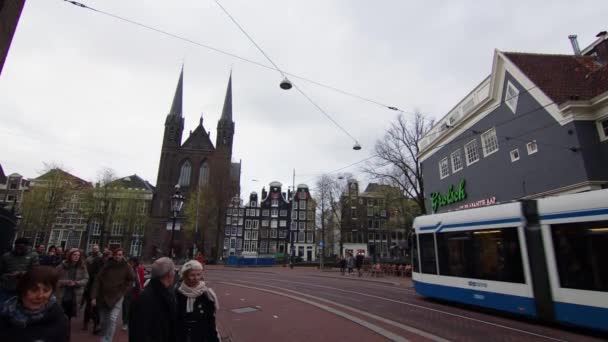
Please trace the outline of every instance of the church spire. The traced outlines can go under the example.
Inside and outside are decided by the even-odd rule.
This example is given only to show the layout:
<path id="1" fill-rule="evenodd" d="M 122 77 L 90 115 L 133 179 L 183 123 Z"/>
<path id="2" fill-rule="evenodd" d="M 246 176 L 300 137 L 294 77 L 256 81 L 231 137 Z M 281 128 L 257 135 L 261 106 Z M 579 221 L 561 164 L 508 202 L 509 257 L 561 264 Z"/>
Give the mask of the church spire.
<path id="1" fill-rule="evenodd" d="M 232 121 L 232 88 L 231 84 L 232 80 L 232 71 L 231 71 L 227 88 L 222 114 L 220 120 L 221 121 L 233 122 Z"/>
<path id="2" fill-rule="evenodd" d="M 173 101 L 169 115 L 173 115 L 181 117 L 182 115 L 182 107 L 183 87 L 183 64 L 181 70 L 179 80 L 176 89 Z"/>

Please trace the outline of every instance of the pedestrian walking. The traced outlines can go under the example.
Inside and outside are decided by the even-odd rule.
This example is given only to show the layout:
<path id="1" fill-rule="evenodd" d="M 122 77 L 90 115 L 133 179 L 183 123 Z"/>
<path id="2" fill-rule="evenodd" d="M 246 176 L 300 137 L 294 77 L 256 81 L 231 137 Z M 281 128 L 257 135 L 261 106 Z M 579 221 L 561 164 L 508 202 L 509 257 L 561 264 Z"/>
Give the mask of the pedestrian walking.
<path id="1" fill-rule="evenodd" d="M 365 257 L 364 257 L 363 253 L 358 253 L 355 260 L 355 265 L 358 272 L 358 276 L 361 277 L 362 275 L 361 269 L 363 265 Z"/>
<path id="2" fill-rule="evenodd" d="M 341 274 L 344 275 L 345 275 L 346 267 L 346 259 L 344 257 L 340 257 L 338 262 L 340 269 Z"/>
<path id="3" fill-rule="evenodd" d="M 197 260 L 191 260 L 182 266 L 180 274 L 183 281 L 180 286 L 176 291 L 177 315 L 177 322 L 176 333 L 177 341 L 206 342 L 219 342 L 220 338 L 216 328 L 215 314 L 219 309 L 219 303 L 216 295 L 212 289 L 208 288 L 203 280 L 203 267 Z"/>
<path id="4" fill-rule="evenodd" d="M 24 274 L 34 266 L 39 264 L 37 253 L 28 251 L 29 241 L 28 239 L 22 237 L 15 240 L 14 246 L 13 250 L 6 253 L 0 258 L 0 305 L 5 301 L 11 297 L 16 296 L 16 291 L 18 278 Z"/>
<path id="5" fill-rule="evenodd" d="M 354 263 L 355 261 L 353 257 L 352 253 L 349 253 L 346 261 L 348 270 L 348 274 L 351 275 L 353 274 Z"/>
<path id="6" fill-rule="evenodd" d="M 57 250 L 56 246 L 52 245 L 53 246 L 50 246 L 47 253 L 41 258 L 39 258 L 39 261 L 40 265 L 56 267 L 60 264 L 61 260 L 59 256 L 57 256 L 56 251 Z"/>
<path id="7" fill-rule="evenodd" d="M 63 261 L 65 257 L 65 255 L 64 251 L 62 247 L 56 247 L 56 254 L 58 259 L 57 264 L 57 265 Z"/>
<path id="8" fill-rule="evenodd" d="M 82 259 L 80 250 L 74 248 L 69 251 L 66 259 L 57 268 L 59 275 L 59 279 L 56 293 L 57 301 L 62 308 L 69 321 L 70 319 L 78 315 L 78 306 L 81 302 L 84 291 L 89 278 L 88 272 Z"/>
<path id="9" fill-rule="evenodd" d="M 39 244 L 36 248 L 36 253 L 38 254 L 39 260 L 40 262 L 40 258 L 46 255 L 46 246 L 43 244 Z"/>
<path id="10" fill-rule="evenodd" d="M 88 330 L 88 325 L 91 320 L 93 321 L 93 330 L 94 334 L 98 330 L 99 322 L 99 317 L 97 308 L 91 305 L 91 290 L 96 277 L 103 266 L 104 261 L 100 252 L 99 246 L 95 244 L 91 248 L 91 252 L 89 256 L 86 260 L 86 266 L 89 277 L 80 305 L 84 305 L 83 330 Z"/>
<path id="11" fill-rule="evenodd" d="M 131 287 L 124 297 L 122 308 L 122 321 L 123 323 L 122 330 L 127 330 L 131 307 L 134 300 L 138 297 L 139 293 L 143 290 L 144 286 L 144 270 L 143 266 L 141 266 L 137 257 L 131 257 L 128 262 L 130 267 L 132 267 L 135 277 Z"/>
<path id="12" fill-rule="evenodd" d="M 134 278 L 133 271 L 124 258 L 122 249 L 118 248 L 113 251 L 112 257 L 105 263 L 103 267 L 97 275 L 91 291 L 91 305 L 97 307 L 99 313 L 101 330 L 101 342 L 111 342 L 115 332 L 118 316 L 122 308 L 122 302 L 125 294 L 129 289 Z"/>
<path id="13" fill-rule="evenodd" d="M 172 260 L 167 257 L 161 257 L 152 264 L 151 273 L 151 279 L 149 283 L 134 302 L 132 306 L 131 317 L 129 321 L 129 342 L 168 341 L 184 341 L 176 339 L 176 303 L 173 288 L 175 277 L 175 266 Z"/>
<path id="14" fill-rule="evenodd" d="M 34 266 L 20 278 L 16 288 L 17 295 L 6 301 L 0 308 L 0 329 L 2 341 L 13 342 L 32 342 L 36 341 L 55 342 L 69 342 L 69 324 L 67 319 L 53 294 L 56 288 L 58 277 L 57 269 L 47 266 Z"/>

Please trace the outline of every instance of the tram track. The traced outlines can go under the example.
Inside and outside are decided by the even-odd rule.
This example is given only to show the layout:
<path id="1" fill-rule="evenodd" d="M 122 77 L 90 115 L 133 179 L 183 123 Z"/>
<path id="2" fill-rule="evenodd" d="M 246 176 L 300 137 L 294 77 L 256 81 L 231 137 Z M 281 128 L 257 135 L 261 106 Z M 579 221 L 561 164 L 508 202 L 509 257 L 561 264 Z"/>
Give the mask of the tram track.
<path id="1" fill-rule="evenodd" d="M 358 299 L 363 298 L 371 299 L 375 305 L 370 306 L 363 303 L 347 303 L 359 310 L 368 310 L 374 312 L 377 316 L 392 320 L 396 319 L 394 314 L 387 317 L 385 312 L 379 308 L 386 306 L 380 303 L 388 303 L 391 307 L 387 307 L 393 314 L 397 312 L 398 322 L 417 328 L 422 328 L 443 337 L 452 338 L 452 333 L 460 340 L 470 340 L 465 333 L 459 333 L 450 330 L 450 326 L 456 325 L 470 328 L 471 332 L 491 329 L 500 336 L 505 334 L 503 340 L 528 340 L 532 339 L 558 341 L 579 340 L 576 335 L 540 325 L 536 326 L 529 323 L 514 320 L 515 325 L 508 324 L 508 318 L 488 316 L 491 320 L 485 318 L 486 314 L 475 311 L 468 311 L 461 308 L 426 302 L 414 292 L 398 287 L 370 284 L 354 285 L 350 282 L 340 283 L 340 287 L 325 285 L 330 281 L 335 283 L 337 278 L 329 279 L 323 284 L 319 284 L 317 279 L 312 282 L 300 281 L 307 278 L 305 275 L 292 275 L 288 277 L 270 276 L 266 275 L 262 277 L 249 274 L 239 274 L 238 278 L 231 274 L 213 272 L 214 274 L 210 279 L 217 278 L 222 281 L 238 282 L 258 286 L 273 286 L 282 291 L 295 291 L 303 294 L 321 296 L 328 293 L 343 293 Z M 578 335 L 583 340 L 595 341 L 594 337 Z M 339 296 L 328 295 L 329 299 L 340 300 Z M 441 329 L 449 330 L 450 334 L 440 334 Z M 425 322 L 418 317 L 429 317 L 430 321 Z M 544 333 L 543 328 L 553 332 L 549 334 Z M 430 315 L 422 314 L 429 311 Z M 279 287 L 277 283 L 284 284 Z M 359 290 L 352 289 L 357 286 Z M 405 307 L 411 308 L 405 311 Z"/>

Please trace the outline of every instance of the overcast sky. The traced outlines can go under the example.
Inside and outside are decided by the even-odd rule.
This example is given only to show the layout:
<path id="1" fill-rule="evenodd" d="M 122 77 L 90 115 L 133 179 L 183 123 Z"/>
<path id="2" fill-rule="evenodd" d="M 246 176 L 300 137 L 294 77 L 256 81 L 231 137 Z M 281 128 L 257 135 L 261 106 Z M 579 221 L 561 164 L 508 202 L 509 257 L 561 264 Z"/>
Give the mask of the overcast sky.
<path id="1" fill-rule="evenodd" d="M 56 163 L 80 177 L 94 182 L 100 169 L 110 167 L 121 177 L 135 173 L 155 185 L 165 118 L 171 105 L 182 62 L 184 66 L 184 140 L 197 125 L 201 114 L 214 142 L 230 69 L 233 73 L 233 116 L 236 126 L 233 160 L 243 162 L 241 181 L 243 197 L 275 179 L 290 186 L 294 167 L 297 183 L 307 182 L 312 188 L 317 174 L 335 170 L 371 156 L 374 146 L 397 112 L 302 81 L 291 79 L 359 141 L 364 149 L 352 151 L 353 142 L 298 93 L 279 89 L 279 73 L 58 0 L 27 0 L 0 81 L 0 161 L 6 173 L 17 172 L 29 178 L 37 177 L 46 162 Z M 608 1 L 375 1 L 281 0 L 265 1 L 225 0 L 221 2 L 283 70 L 410 112 L 415 108 L 434 118 L 440 118 L 490 73 L 494 50 L 570 54 L 569 34 L 578 34 L 582 49 L 594 40 L 597 32 L 607 29 Z M 269 64 L 213 0 L 154 1 L 150 0 L 81 0 L 88 6 L 161 29 L 264 64 Z M 345 170 L 364 180 L 357 166 Z"/>

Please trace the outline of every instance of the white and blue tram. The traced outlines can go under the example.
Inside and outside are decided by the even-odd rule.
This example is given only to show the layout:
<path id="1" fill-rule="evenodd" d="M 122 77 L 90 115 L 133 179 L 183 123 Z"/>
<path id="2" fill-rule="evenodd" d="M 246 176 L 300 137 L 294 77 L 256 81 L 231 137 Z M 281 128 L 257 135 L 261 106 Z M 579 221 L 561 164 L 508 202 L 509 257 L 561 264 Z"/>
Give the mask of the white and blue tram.
<path id="1" fill-rule="evenodd" d="M 416 292 L 424 296 L 480 306 L 550 321 L 608 331 L 608 189 L 534 200 L 528 200 L 480 208 L 422 216 L 415 219 L 412 246 L 413 279 Z"/>

